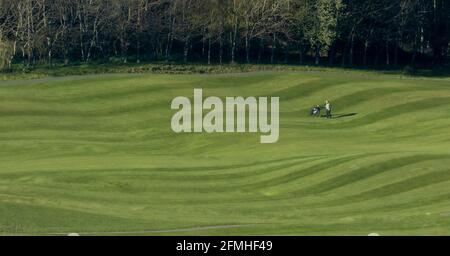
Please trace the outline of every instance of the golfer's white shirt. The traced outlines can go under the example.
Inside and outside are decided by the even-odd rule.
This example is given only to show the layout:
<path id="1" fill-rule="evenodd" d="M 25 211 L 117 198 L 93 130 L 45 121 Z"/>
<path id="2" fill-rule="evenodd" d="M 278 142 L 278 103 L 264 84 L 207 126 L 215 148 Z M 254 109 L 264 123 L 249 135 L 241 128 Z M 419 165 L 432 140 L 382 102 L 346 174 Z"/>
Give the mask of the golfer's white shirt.
<path id="1" fill-rule="evenodd" d="M 328 102 L 325 106 L 326 110 L 331 110 L 330 105 Z"/>

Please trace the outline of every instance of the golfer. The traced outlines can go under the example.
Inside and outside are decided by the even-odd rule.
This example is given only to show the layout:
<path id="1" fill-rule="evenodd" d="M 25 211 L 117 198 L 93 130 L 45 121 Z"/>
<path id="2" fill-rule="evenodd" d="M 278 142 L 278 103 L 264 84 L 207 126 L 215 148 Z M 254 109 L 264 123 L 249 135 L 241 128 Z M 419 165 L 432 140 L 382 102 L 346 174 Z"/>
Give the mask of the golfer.
<path id="1" fill-rule="evenodd" d="M 329 101 L 327 99 L 325 103 L 326 114 L 326 118 L 332 118 L 332 116 L 331 111 L 332 107 Z"/>

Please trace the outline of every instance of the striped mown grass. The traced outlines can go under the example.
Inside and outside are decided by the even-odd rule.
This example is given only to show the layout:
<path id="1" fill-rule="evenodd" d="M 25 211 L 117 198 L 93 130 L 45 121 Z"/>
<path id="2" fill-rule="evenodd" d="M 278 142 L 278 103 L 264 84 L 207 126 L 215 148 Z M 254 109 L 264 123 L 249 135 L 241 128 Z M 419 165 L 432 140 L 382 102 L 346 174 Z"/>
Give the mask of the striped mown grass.
<path id="1" fill-rule="evenodd" d="M 366 73 L 324 72 L 261 72 L 242 74 L 202 75 L 126 74 L 77 76 L 0 82 L 0 233 L 5 235 L 16 234 L 64 234 L 71 233 L 107 235 L 121 234 L 164 235 L 184 234 L 193 235 L 365 235 L 374 232 L 384 235 L 408 234 L 413 235 L 450 235 L 450 78 L 412 78 Z M 259 144 L 259 134 L 250 133 L 174 134 L 169 126 L 173 112 L 169 104 L 175 96 L 192 96 L 193 88 L 203 88 L 203 96 L 280 96 L 280 140 L 274 144 Z M 308 110 L 312 105 L 323 104 L 326 98 L 332 102 L 336 119 L 308 117 Z"/>

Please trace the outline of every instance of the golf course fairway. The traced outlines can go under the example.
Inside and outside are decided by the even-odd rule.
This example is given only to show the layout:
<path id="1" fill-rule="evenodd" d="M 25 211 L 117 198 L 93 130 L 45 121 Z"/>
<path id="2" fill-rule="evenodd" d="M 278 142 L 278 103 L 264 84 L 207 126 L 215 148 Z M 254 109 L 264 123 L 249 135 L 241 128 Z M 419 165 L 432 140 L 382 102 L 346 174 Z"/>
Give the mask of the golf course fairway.
<path id="1" fill-rule="evenodd" d="M 84 235 L 365 235 L 372 233 L 383 235 L 450 235 L 450 78 L 401 77 L 397 75 L 357 72 L 331 71 L 325 72 L 262 72 L 236 74 L 204 75 L 121 74 L 76 76 L 27 80 L 0 81 L 0 235 L 63 235 L 74 232 Z M 174 111 L 170 107 L 172 99 L 178 96 L 192 97 L 194 88 L 203 88 L 203 96 L 280 97 L 280 126 L 278 143 L 260 144 L 260 133 L 174 133 L 170 125 Z M 309 109 L 316 104 L 322 104 L 329 99 L 333 106 L 333 119 L 309 116 Z"/>

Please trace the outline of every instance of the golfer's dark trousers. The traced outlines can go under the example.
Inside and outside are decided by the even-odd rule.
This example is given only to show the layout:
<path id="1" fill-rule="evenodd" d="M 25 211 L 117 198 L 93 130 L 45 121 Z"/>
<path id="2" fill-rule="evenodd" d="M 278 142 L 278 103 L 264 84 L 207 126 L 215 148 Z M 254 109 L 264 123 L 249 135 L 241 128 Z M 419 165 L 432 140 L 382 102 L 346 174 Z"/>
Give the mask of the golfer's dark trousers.
<path id="1" fill-rule="evenodd" d="M 326 118 L 331 118 L 331 111 L 330 110 L 326 110 Z"/>

